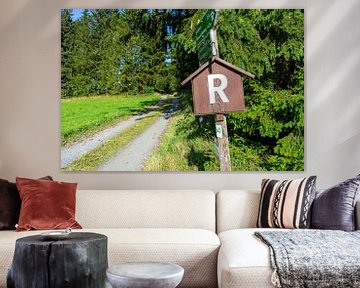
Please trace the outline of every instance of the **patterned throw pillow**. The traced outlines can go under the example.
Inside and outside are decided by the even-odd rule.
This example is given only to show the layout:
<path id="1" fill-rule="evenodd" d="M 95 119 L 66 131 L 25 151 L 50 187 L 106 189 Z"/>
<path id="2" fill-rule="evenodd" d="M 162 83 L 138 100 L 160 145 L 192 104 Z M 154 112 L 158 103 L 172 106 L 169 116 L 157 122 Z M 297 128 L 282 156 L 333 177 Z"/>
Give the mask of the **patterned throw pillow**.
<path id="1" fill-rule="evenodd" d="M 270 228 L 286 228 L 290 229 L 295 228 L 308 228 L 310 224 L 310 207 L 315 195 L 316 176 L 312 176 L 301 179 L 287 180 L 282 181 L 267 179 L 263 179 L 261 186 L 261 195 L 257 223 L 257 227 Z"/>

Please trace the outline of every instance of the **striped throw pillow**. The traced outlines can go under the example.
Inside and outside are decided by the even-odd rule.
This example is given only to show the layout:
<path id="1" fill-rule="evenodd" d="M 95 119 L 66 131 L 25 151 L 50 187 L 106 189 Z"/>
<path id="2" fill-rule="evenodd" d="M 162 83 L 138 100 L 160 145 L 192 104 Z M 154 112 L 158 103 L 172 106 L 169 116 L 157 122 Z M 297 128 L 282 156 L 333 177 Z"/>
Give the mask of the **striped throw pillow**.
<path id="1" fill-rule="evenodd" d="M 261 186 L 261 195 L 257 223 L 257 227 L 270 228 L 309 228 L 310 222 L 310 207 L 315 195 L 316 176 L 311 176 L 302 179 L 286 180 L 282 181 L 267 179 L 263 179 Z"/>

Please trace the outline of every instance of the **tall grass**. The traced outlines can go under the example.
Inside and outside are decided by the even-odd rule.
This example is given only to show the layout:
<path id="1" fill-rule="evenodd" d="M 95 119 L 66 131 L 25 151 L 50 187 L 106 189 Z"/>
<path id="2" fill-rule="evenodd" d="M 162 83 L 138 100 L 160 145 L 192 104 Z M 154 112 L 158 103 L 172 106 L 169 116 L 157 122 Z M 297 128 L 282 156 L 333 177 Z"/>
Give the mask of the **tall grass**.
<path id="1" fill-rule="evenodd" d="M 181 113 L 171 119 L 167 129 L 162 138 L 161 143 L 157 149 L 149 156 L 144 166 L 144 170 L 149 171 L 215 171 L 219 170 L 219 166 L 215 158 L 213 141 L 195 132 L 196 128 L 193 124 L 196 120 L 194 116 L 186 112 Z"/>
<path id="2" fill-rule="evenodd" d="M 85 135 L 91 134 L 122 119 L 125 119 L 129 117 L 145 110 L 150 106 L 156 104 L 160 99 L 160 95 L 144 95 L 132 96 L 125 95 L 121 96 L 107 96 L 87 97 L 67 99 L 63 99 L 61 102 L 61 137 L 62 145 L 77 140 Z"/>

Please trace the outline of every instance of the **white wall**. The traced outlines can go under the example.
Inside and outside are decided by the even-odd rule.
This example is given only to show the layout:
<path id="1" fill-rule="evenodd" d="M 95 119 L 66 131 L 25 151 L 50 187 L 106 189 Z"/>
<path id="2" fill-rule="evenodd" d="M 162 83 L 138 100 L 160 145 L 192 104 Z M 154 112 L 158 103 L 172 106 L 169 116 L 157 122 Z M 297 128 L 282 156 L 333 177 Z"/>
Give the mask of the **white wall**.
<path id="1" fill-rule="evenodd" d="M 313 174 L 318 175 L 318 187 L 326 187 L 340 180 L 360 173 L 360 0 L 354 0 L 248 0 L 238 1 L 232 0 L 210 1 L 206 0 L 160 1 L 134 0 L 130 1 L 88 0 L 63 1 L 57 0 L 1 1 L 0 6 L 0 178 L 14 180 L 15 176 L 36 177 L 47 174 L 64 181 L 77 181 L 81 189 L 164 188 L 206 188 L 214 190 L 229 188 L 240 188 L 259 189 L 262 177 L 272 177 L 280 179 L 300 177 Z M 89 173 L 60 172 L 60 8 L 172 8 L 176 7 L 189 8 L 202 8 L 211 6 L 221 8 L 305 8 L 305 60 L 306 70 L 305 121 L 306 153 L 304 173 L 269 173 L 247 172 L 213 173 L 202 172 L 196 173 L 137 173 L 133 172 Z"/>

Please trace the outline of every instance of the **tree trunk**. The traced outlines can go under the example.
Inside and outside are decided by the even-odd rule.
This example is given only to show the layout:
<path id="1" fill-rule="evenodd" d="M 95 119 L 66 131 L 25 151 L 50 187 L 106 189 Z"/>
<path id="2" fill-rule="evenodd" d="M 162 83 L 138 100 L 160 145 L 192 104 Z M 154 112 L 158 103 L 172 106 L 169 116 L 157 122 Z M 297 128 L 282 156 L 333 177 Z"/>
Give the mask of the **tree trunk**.
<path id="1" fill-rule="evenodd" d="M 12 265 L 8 275 L 7 284 L 8 288 L 98 288 L 105 287 L 106 279 L 106 270 L 108 266 L 107 257 L 107 237 L 103 235 L 94 233 L 81 232 L 79 233 L 70 233 L 68 238 L 61 240 L 44 240 L 42 236 L 38 235 L 21 238 L 16 241 L 15 251 Z"/>

